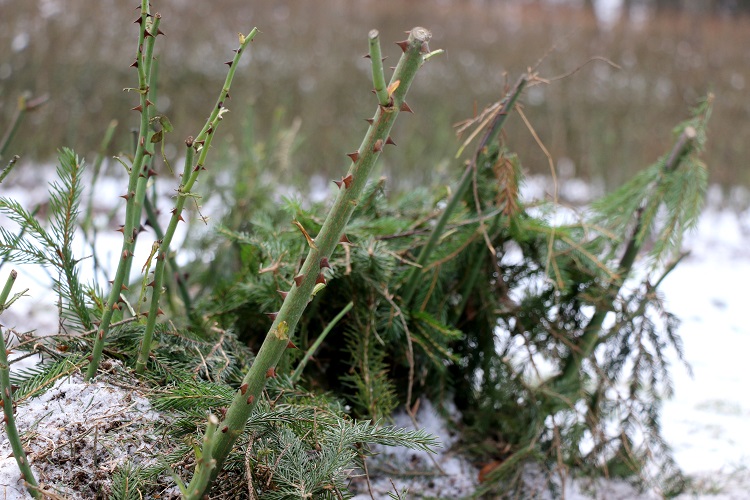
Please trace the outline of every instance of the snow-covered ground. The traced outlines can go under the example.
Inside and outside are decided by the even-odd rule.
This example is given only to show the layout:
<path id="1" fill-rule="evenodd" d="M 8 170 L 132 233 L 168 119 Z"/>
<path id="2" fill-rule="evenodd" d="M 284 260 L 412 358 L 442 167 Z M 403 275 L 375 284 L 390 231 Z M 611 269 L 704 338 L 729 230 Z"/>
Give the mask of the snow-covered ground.
<path id="1" fill-rule="evenodd" d="M 694 478 L 695 490 L 678 498 L 750 499 L 750 437 L 746 424 L 750 419 L 750 371 L 743 368 L 750 345 L 750 328 L 743 312 L 748 305 L 748 294 L 745 289 L 750 281 L 750 212 L 747 198 L 727 210 L 713 189 L 709 197 L 709 204 L 696 231 L 685 240 L 685 248 L 692 252 L 663 283 L 661 289 L 667 301 L 669 310 L 683 320 L 679 331 L 684 343 L 685 356 L 693 371 L 692 377 L 675 361 L 672 372 L 675 390 L 674 398 L 665 403 L 662 420 L 664 437 L 673 448 L 678 465 Z M 55 333 L 55 310 L 47 276 L 37 268 L 15 265 L 20 272 L 14 292 L 29 287 L 28 295 L 3 314 L 2 325 L 22 331 L 38 328 L 45 333 Z M 436 458 L 449 477 L 430 479 L 434 487 L 429 491 L 419 487 L 426 494 L 456 496 L 466 492 L 476 480 L 477 471 L 464 460 L 449 453 Z M 623 483 L 603 483 L 594 495 L 582 485 L 570 481 L 566 485 L 566 498 L 579 500 L 590 498 L 617 499 L 655 498 L 653 493 L 640 493 Z M 13 477 L 18 477 L 13 460 L 5 453 L 0 459 L 0 498 L 25 498 L 14 494 Z M 419 421 L 448 444 L 453 441 L 429 405 L 423 403 Z M 390 481 L 373 483 L 376 498 L 385 498 L 386 491 L 393 491 Z M 112 233 L 106 240 L 110 254 L 116 254 L 119 248 L 119 233 Z M 26 191 L 11 193 L 4 190 L 3 195 L 24 198 L 39 199 L 39 194 Z M 576 198 L 575 185 L 561 185 L 561 193 L 569 189 L 568 199 Z M 10 271 L 7 264 L 0 272 L 3 277 Z M 404 419 L 402 426 L 411 427 L 411 421 Z M 368 494 L 356 498 L 370 498 Z"/>

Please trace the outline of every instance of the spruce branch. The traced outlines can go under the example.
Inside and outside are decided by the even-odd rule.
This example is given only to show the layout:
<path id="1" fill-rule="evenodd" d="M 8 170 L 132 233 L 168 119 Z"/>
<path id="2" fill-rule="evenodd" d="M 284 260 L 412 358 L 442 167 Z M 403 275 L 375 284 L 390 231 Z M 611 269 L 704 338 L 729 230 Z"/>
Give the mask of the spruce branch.
<path id="1" fill-rule="evenodd" d="M 653 180 L 640 195 L 640 206 L 635 210 L 633 228 L 622 256 L 617 266 L 615 278 L 602 292 L 603 300 L 599 302 L 593 315 L 585 327 L 583 335 L 564 360 L 562 372 L 551 381 L 561 392 L 577 391 L 580 385 L 580 371 L 584 360 L 591 356 L 596 348 L 607 336 L 601 334 L 605 318 L 609 312 L 614 310 L 615 301 L 631 272 L 635 262 L 643 247 L 645 236 L 650 233 L 655 223 L 657 209 L 665 202 L 668 213 L 677 214 L 661 233 L 658 239 L 664 245 L 681 241 L 682 234 L 690 225 L 690 217 L 697 217 L 704 188 L 702 184 L 693 185 L 692 189 L 699 193 L 686 201 L 694 201 L 689 208 L 683 198 L 678 198 L 676 206 L 670 205 L 663 195 L 665 186 L 669 184 L 672 178 L 681 175 L 678 168 L 684 165 L 688 171 L 695 161 L 693 157 L 702 147 L 705 138 L 704 129 L 710 112 L 711 96 L 706 103 L 697 109 L 695 118 L 683 127 L 675 143 L 668 154 L 656 163 L 657 170 Z M 606 199 L 600 202 L 600 206 L 605 204 Z M 698 169 L 704 170 L 701 164 Z"/>
<path id="2" fill-rule="evenodd" d="M 140 374 L 144 372 L 151 351 L 151 347 L 156 320 L 160 310 L 159 305 L 164 280 L 165 270 L 171 242 L 179 222 L 183 221 L 182 214 L 185 202 L 192 195 L 191 191 L 200 173 L 204 168 L 206 157 L 223 113 L 228 109 L 224 107 L 224 102 L 229 93 L 234 75 L 239 61 L 247 46 L 257 35 L 259 29 L 255 28 L 246 36 L 240 34 L 240 44 L 232 61 L 216 105 L 206 122 L 196 141 L 190 138 L 185 142 L 187 148 L 181 184 L 178 188 L 178 192 L 170 221 L 159 246 L 159 251 L 155 268 L 150 307 L 145 331 L 136 366 L 136 373 Z M 197 151 L 198 155 L 197 163 L 193 165 L 194 155 Z"/>
<path id="3" fill-rule="evenodd" d="M 218 462 L 213 475 L 213 480 L 221 469 L 235 442 L 241 433 L 266 383 L 266 377 L 274 375 L 276 366 L 288 346 L 291 337 L 320 277 L 322 268 L 344 236 L 344 231 L 383 147 L 391 142 L 389 133 L 401 109 L 409 109 L 404 100 L 411 83 L 429 51 L 427 44 L 432 35 L 428 30 L 418 27 L 412 29 L 407 40 L 398 43 L 403 52 L 388 87 L 391 93 L 388 105 L 379 105 L 366 135 L 359 149 L 349 155 L 352 160 L 352 164 L 346 176 L 336 183 L 340 187 L 337 197 L 315 241 L 315 247 L 310 247 L 308 255 L 269 331 L 256 358 L 234 398 L 221 425 L 222 430 L 212 456 Z M 207 492 L 203 490 L 196 499 Z"/>
<path id="4" fill-rule="evenodd" d="M 5 429 L 15 458 L 21 473 L 21 477 L 26 484 L 29 492 L 34 498 L 43 498 L 36 489 L 38 485 L 29 464 L 15 423 L 14 412 L 14 404 L 10 379 L 10 368 L 7 356 L 8 352 L 5 340 L 4 333 L 0 329 L 0 389 L 2 395 Z M 6 308 L 6 302 L 17 276 L 17 272 L 12 270 L 0 294 L 0 313 Z"/>
<path id="5" fill-rule="evenodd" d="M 417 266 L 412 267 L 401 293 L 402 303 L 407 307 L 411 307 L 411 302 L 421 278 L 422 271 L 431 255 L 438 241 L 442 236 L 446 225 L 461 201 L 473 178 L 473 173 L 477 167 L 488 159 L 488 145 L 495 141 L 503 127 L 509 114 L 513 109 L 530 78 L 528 75 L 522 75 L 513 88 L 504 99 L 476 150 L 471 162 L 467 166 L 456 188 L 431 233 L 427 242 L 421 250 L 416 262 Z"/>

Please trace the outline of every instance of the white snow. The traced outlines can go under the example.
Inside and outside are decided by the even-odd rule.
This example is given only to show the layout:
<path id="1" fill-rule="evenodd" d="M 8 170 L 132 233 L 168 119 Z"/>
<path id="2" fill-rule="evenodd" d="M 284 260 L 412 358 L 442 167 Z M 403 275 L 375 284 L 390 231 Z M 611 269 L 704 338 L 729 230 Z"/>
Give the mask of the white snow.
<path id="1" fill-rule="evenodd" d="M 156 420 L 159 416 L 150 409 L 149 401 L 136 392 L 102 382 L 84 383 L 79 373 L 59 380 L 53 387 L 42 394 L 21 404 L 16 411 L 16 423 L 36 479 L 43 486 L 64 497 L 73 498 L 65 486 L 75 482 L 87 484 L 102 480 L 111 475 L 115 468 L 127 459 L 138 461 L 153 461 L 154 452 L 151 448 L 156 438 L 143 433 L 143 423 Z M 0 442 L 0 495 L 5 499 L 25 499 L 29 496 L 20 480 L 20 474 L 7 439 Z M 92 490 L 88 496 L 93 497 L 97 490 Z"/>

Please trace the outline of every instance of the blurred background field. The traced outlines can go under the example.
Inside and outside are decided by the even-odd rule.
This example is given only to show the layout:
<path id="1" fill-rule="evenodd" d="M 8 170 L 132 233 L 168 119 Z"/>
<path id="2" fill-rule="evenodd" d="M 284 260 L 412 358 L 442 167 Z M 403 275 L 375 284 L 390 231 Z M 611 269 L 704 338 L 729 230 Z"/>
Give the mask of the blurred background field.
<path id="1" fill-rule="evenodd" d="M 572 72 L 593 57 L 606 57 L 622 69 L 596 59 L 566 78 L 532 88 L 523 98 L 526 114 L 554 159 L 560 175 L 592 181 L 610 189 L 653 161 L 671 143 L 670 130 L 701 97 L 712 91 L 716 96 L 706 159 L 712 181 L 728 189 L 749 185 L 750 121 L 750 16 L 743 2 L 605 0 L 582 2 L 371 0 L 214 1 L 162 0 L 155 3 L 166 37 L 158 49 L 160 109 L 176 127 L 166 151 L 173 158 L 185 137 L 195 133 L 214 102 L 239 32 L 257 26 L 262 31 L 239 73 L 219 147 L 226 152 L 246 152 L 268 140 L 274 129 L 284 131 L 285 142 L 272 143 L 268 165 L 303 192 L 318 182 L 339 176 L 349 160 L 343 154 L 356 148 L 375 104 L 365 54 L 367 31 L 379 28 L 383 42 L 402 39 L 404 31 L 418 24 L 433 30 L 432 49 L 445 48 L 446 54 L 425 67 L 408 101 L 417 114 L 401 121 L 393 135 L 399 146 L 383 158 L 381 167 L 393 190 L 438 178 L 455 179 L 460 168 L 452 159 L 459 145 L 452 126 L 499 99 L 520 74 L 543 58 L 537 69 L 543 79 Z M 137 125 L 135 94 L 122 89 L 136 84 L 135 70 L 128 68 L 134 57 L 134 2 L 70 0 L 0 0 L 0 125 L 10 123 L 19 94 L 49 95 L 49 103 L 26 118 L 9 152 L 36 166 L 51 162 L 58 147 L 67 146 L 91 159 L 111 118 L 121 123 L 109 154 L 130 151 L 128 129 Z M 508 141 L 531 173 L 550 173 L 547 160 L 519 119 L 508 130 Z M 387 64 L 398 59 L 398 47 L 386 45 Z M 231 154 L 213 156 L 215 163 L 228 162 Z"/>

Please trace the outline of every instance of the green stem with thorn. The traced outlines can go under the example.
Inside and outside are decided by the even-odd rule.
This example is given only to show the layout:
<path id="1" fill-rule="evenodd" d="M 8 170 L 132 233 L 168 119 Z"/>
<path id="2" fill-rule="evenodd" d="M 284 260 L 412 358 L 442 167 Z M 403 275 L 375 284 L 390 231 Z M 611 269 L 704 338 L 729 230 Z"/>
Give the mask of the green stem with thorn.
<path id="1" fill-rule="evenodd" d="M 404 50 L 388 87 L 393 89 L 387 106 L 379 105 L 366 135 L 359 149 L 349 155 L 352 160 L 352 164 L 346 176 L 336 182 L 339 187 L 338 195 L 317 237 L 310 241 L 310 250 L 301 270 L 284 301 L 254 361 L 237 392 L 220 426 L 221 430 L 212 455 L 217 464 L 212 473 L 212 481 L 216 478 L 236 440 L 240 435 L 265 386 L 266 378 L 275 374 L 275 368 L 288 346 L 295 328 L 310 299 L 316 284 L 324 279 L 321 272 L 337 244 L 341 242 L 345 228 L 356 206 L 370 174 L 384 146 L 390 142 L 389 133 L 402 107 L 406 109 L 404 98 L 418 70 L 429 53 L 427 44 L 432 35 L 425 28 L 413 28 L 407 40 L 397 43 Z M 208 489 L 186 498 L 193 499 L 201 498 L 207 493 Z M 196 471 L 193 481 L 202 476 L 201 471 Z"/>
<path id="2" fill-rule="evenodd" d="M 21 441 L 14 419 L 14 409 L 10 377 L 10 365 L 7 357 L 8 353 L 3 332 L 0 330 L 0 390 L 2 394 L 2 400 L 4 415 L 5 430 L 21 474 L 21 477 L 27 485 L 29 493 L 35 498 L 43 498 L 37 490 L 38 484 L 32 472 Z M 0 295 L 0 314 L 4 311 L 6 302 L 17 276 L 17 272 L 12 270 Z"/>
<path id="3" fill-rule="evenodd" d="M 223 104 L 227 98 L 239 60 L 245 49 L 259 32 L 255 27 L 248 35 L 240 37 L 240 46 L 236 51 L 234 59 L 229 63 L 230 67 L 217 102 L 197 140 L 190 138 L 186 141 L 187 150 L 182 177 L 171 218 L 169 224 L 161 241 L 152 284 L 152 296 L 145 330 L 136 366 L 136 373 L 140 374 L 144 372 L 150 354 L 157 317 L 160 311 L 159 304 L 170 245 L 178 223 L 183 220 L 182 213 L 185 202 L 192 195 L 191 190 L 204 166 L 208 152 L 216 130 L 226 109 Z M 194 166 L 193 162 L 196 151 L 199 158 Z"/>
<path id="4" fill-rule="evenodd" d="M 134 64 L 138 71 L 140 103 L 135 109 L 139 111 L 141 115 L 139 134 L 136 151 L 130 170 L 128 192 L 123 196 L 126 200 L 125 224 L 123 228 L 123 241 L 120 259 L 95 339 L 90 361 L 85 376 L 87 381 L 96 375 L 101 358 L 106 337 L 115 311 L 119 309 L 119 297 L 130 269 L 138 231 L 140 227 L 140 216 L 149 172 L 144 171 L 144 157 L 153 154 L 148 151 L 151 133 L 149 129 L 150 109 L 151 102 L 148 98 L 150 94 L 150 71 L 155 39 L 159 32 L 160 15 L 156 14 L 153 18 L 149 13 L 149 0 L 142 0 L 141 7 L 140 28 L 137 55 Z"/>

